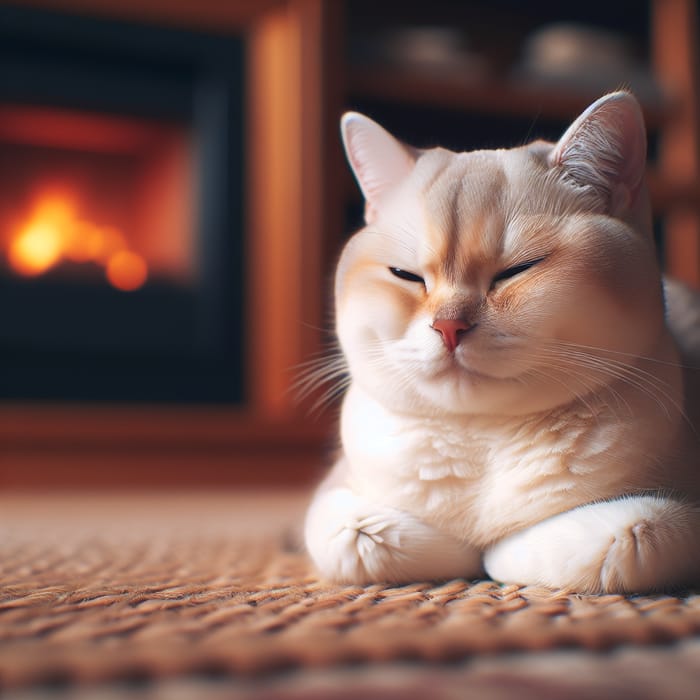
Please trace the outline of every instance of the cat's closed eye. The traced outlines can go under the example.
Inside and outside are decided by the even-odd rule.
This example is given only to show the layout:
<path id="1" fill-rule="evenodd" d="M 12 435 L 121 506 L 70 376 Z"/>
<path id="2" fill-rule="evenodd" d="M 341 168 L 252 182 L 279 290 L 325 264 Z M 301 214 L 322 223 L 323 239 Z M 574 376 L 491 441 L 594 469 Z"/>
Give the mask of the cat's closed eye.
<path id="1" fill-rule="evenodd" d="M 416 274 L 397 267 L 388 267 L 389 271 L 395 276 L 406 281 L 418 283 L 425 284 L 425 282 L 423 278 Z"/>
<path id="2" fill-rule="evenodd" d="M 491 283 L 491 287 L 492 289 L 500 282 L 516 276 L 528 270 L 544 260 L 544 256 L 533 260 L 529 261 L 507 268 L 494 276 Z"/>

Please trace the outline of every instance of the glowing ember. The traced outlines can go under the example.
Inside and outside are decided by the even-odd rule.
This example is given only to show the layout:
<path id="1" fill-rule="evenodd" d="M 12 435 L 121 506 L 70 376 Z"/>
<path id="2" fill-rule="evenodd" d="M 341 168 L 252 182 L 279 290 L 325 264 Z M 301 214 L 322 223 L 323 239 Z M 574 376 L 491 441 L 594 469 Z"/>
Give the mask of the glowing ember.
<path id="1" fill-rule="evenodd" d="M 76 201 L 67 193 L 58 193 L 47 191 L 39 197 L 26 220 L 15 229 L 7 247 L 8 262 L 15 272 L 23 276 L 40 276 L 65 259 L 75 263 L 93 263 L 105 268 L 107 281 L 121 291 L 133 291 L 144 285 L 148 276 L 147 264 L 141 256 L 129 249 L 124 235 L 115 227 L 99 226 L 78 217 Z"/>
<path id="2" fill-rule="evenodd" d="M 53 266 L 61 257 L 61 232 L 49 223 L 36 222 L 28 225 L 23 230 L 11 243 L 8 253 L 9 260 L 14 269 L 20 274 L 28 276 L 35 276 L 43 273 Z"/>
<path id="3" fill-rule="evenodd" d="M 11 240 L 8 252 L 10 264 L 20 275 L 33 276 L 42 274 L 55 265 L 61 258 L 67 231 L 74 215 L 71 201 L 52 195 L 48 195 L 38 202 L 28 220 Z"/>
<path id="4" fill-rule="evenodd" d="M 142 257 L 135 253 L 125 250 L 121 250 L 113 255 L 108 262 L 106 272 L 107 278 L 114 287 L 123 291 L 132 291 L 141 287 L 145 282 L 147 278 L 147 266 Z"/>

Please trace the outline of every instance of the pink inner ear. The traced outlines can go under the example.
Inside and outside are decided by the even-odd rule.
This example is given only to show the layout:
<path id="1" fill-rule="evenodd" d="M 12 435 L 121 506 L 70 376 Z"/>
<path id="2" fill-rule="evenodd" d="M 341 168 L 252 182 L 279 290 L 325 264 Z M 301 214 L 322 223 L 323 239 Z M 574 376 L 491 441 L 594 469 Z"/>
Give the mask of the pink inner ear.
<path id="1" fill-rule="evenodd" d="M 578 184 L 592 186 L 597 192 L 610 194 L 612 206 L 622 204 L 620 190 L 626 191 L 629 199 L 634 198 L 643 180 L 646 158 L 646 133 L 641 110 L 635 98 L 628 93 L 620 92 L 605 96 L 592 105 L 572 124 L 558 143 L 550 157 L 551 164 L 562 168 L 570 178 Z"/>
<path id="2" fill-rule="evenodd" d="M 340 124 L 347 157 L 366 200 L 366 218 L 368 222 L 373 218 L 384 194 L 408 176 L 415 162 L 415 158 L 411 149 L 397 140 L 378 124 L 363 115 L 352 113 L 345 114 Z"/>

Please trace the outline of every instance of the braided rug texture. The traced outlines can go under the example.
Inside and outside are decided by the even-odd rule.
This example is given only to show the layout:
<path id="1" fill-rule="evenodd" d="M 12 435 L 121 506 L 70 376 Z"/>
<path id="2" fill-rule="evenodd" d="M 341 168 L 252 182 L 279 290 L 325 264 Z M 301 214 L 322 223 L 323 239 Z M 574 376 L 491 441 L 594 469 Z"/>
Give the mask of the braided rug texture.
<path id="1" fill-rule="evenodd" d="M 581 596 L 538 588 L 461 580 L 400 586 L 331 586 L 318 581 L 294 535 L 304 506 L 299 496 L 241 494 L 229 496 L 193 495 L 189 497 L 1 497 L 0 502 L 0 687 L 17 688 L 28 684 L 170 677 L 201 673 L 252 675 L 281 669 L 331 667 L 345 663 L 415 660 L 452 661 L 486 653 L 560 648 L 605 649 L 625 644 L 643 645 L 684 639 L 700 633 L 700 594 L 692 592 L 671 596 Z"/>

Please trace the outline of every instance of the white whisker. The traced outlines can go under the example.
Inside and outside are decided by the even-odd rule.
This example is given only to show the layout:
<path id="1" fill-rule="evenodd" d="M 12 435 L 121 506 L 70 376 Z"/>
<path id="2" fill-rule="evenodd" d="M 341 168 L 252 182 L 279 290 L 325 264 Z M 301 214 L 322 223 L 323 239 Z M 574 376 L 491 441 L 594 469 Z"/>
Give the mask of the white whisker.
<path id="1" fill-rule="evenodd" d="M 334 346 L 323 351 L 315 357 L 301 363 L 294 368 L 298 375 L 290 386 L 295 402 L 300 403 L 323 387 L 323 391 L 315 400 L 310 409 L 311 414 L 319 412 L 330 404 L 346 390 L 349 385 L 350 381 L 347 365 L 344 356 L 338 347 Z"/>

